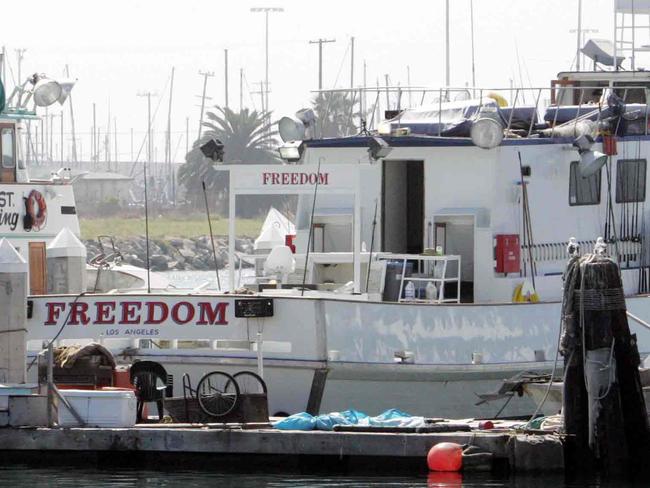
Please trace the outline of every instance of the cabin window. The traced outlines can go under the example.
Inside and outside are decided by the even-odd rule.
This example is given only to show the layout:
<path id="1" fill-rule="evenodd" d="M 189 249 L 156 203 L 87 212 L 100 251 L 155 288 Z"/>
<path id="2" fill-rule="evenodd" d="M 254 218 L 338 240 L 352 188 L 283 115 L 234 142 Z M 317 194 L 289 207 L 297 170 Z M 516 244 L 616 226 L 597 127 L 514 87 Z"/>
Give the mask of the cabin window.
<path id="1" fill-rule="evenodd" d="M 646 193 L 646 167 L 647 163 L 645 159 L 622 159 L 617 161 L 616 196 L 616 203 L 644 202 Z"/>
<path id="2" fill-rule="evenodd" d="M 569 202 L 570 206 L 593 205 L 600 204 L 601 182 L 601 170 L 592 175 L 584 178 L 580 173 L 578 160 L 570 163 L 570 173 Z"/>
<path id="3" fill-rule="evenodd" d="M 2 168 L 15 168 L 14 145 L 13 130 L 9 128 L 3 128 L 1 131 L 1 139 L 2 161 Z"/>

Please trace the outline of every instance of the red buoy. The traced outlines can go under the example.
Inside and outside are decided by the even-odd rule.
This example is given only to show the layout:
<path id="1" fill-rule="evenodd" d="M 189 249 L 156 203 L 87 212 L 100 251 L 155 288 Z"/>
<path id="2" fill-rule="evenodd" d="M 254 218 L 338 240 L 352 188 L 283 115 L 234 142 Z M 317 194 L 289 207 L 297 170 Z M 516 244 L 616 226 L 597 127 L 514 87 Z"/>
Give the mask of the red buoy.
<path id="1" fill-rule="evenodd" d="M 461 445 L 455 443 L 443 442 L 433 446 L 428 453 L 427 458 L 427 462 L 428 466 L 431 471 L 449 471 L 453 472 L 460 471 L 462 467 L 462 454 L 463 450 Z"/>
<path id="2" fill-rule="evenodd" d="M 463 478 L 461 473 L 455 472 L 429 472 L 427 480 L 427 488 L 462 488 L 463 483 Z"/>

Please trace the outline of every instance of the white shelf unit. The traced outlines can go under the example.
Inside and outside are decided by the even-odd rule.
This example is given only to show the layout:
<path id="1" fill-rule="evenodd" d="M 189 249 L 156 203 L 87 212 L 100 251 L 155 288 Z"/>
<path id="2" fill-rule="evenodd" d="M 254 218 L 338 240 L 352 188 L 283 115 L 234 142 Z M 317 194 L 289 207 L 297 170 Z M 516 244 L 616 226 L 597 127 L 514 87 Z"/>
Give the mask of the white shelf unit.
<path id="1" fill-rule="evenodd" d="M 433 255 L 378 253 L 378 259 L 397 261 L 402 261 L 402 271 L 398 299 L 399 302 L 406 302 L 411 303 L 415 302 L 426 303 L 460 303 L 461 279 L 461 255 L 443 255 L 441 256 Z M 412 299 L 408 299 L 402 298 L 405 285 L 408 281 L 418 283 L 426 283 L 431 282 L 436 285 L 438 295 L 436 299 L 424 299 L 420 298 Z M 445 295 L 445 284 L 451 282 L 456 282 L 456 298 L 447 298 Z M 417 263 L 417 274 L 409 277 L 405 276 L 408 261 L 413 261 Z M 456 275 L 451 277 L 447 277 L 448 265 L 451 261 L 456 262 Z"/>

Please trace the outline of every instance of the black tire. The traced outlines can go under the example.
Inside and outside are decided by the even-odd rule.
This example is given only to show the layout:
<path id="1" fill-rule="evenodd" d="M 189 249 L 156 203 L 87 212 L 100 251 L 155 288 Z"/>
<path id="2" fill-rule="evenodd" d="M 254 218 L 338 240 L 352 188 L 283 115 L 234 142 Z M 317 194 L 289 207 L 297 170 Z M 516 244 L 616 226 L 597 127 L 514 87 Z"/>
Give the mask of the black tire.
<path id="1" fill-rule="evenodd" d="M 218 418 L 227 415 L 235 409 L 238 403 L 240 393 L 238 383 L 230 374 L 220 371 L 213 371 L 204 375 L 197 385 L 196 394 L 199 406 L 206 415 Z"/>
<path id="2" fill-rule="evenodd" d="M 238 385 L 240 394 L 256 393 L 257 394 L 267 394 L 267 386 L 264 380 L 257 373 L 246 371 L 241 371 L 233 375 L 233 377 L 236 381 Z"/>

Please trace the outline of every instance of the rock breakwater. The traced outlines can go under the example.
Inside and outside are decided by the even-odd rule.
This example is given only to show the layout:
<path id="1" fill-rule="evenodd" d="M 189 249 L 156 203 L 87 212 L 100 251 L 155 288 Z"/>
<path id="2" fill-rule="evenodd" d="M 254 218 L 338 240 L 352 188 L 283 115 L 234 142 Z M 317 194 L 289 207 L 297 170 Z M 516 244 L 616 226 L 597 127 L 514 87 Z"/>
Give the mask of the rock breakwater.
<path id="1" fill-rule="evenodd" d="M 214 269 L 214 259 L 209 235 L 191 238 L 177 238 L 149 239 L 149 253 L 151 270 L 156 271 L 181 270 L 209 270 Z M 124 262 L 135 266 L 146 267 L 146 240 L 144 236 L 135 236 L 127 238 L 114 238 L 115 248 L 121 255 Z M 102 239 L 103 248 L 97 240 L 92 239 L 83 241 L 87 249 L 88 262 L 100 254 L 109 255 L 114 253 L 110 240 Z M 226 236 L 215 236 L 215 243 L 218 269 L 223 269 L 228 263 L 228 241 Z M 250 254 L 253 250 L 253 240 L 249 238 L 236 238 L 236 251 Z"/>

